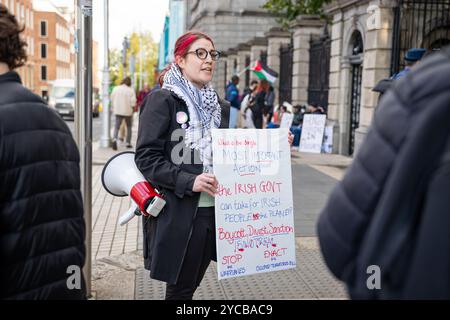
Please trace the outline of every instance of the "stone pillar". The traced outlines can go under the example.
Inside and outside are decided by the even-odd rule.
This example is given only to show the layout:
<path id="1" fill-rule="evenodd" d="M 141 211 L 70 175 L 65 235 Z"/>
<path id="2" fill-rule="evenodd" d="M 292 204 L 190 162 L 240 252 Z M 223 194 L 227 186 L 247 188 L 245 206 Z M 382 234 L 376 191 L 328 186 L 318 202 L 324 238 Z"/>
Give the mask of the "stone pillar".
<path id="1" fill-rule="evenodd" d="M 267 64 L 269 67 L 280 75 L 280 63 L 281 65 L 280 56 L 280 49 L 283 44 L 291 44 L 291 33 L 280 28 L 275 27 L 266 32 L 265 36 L 268 40 L 267 60 Z M 273 85 L 275 93 L 279 93 L 279 77 Z M 279 98 L 278 94 L 275 94 L 275 98 L 274 105 L 279 104 Z"/>
<path id="2" fill-rule="evenodd" d="M 246 56 L 250 56 L 251 50 L 250 52 L 251 48 L 248 44 L 242 43 L 237 46 L 237 64 L 239 79 L 240 77 L 239 88 L 240 94 L 243 94 L 242 93 L 245 88 L 245 80 L 246 68 L 249 67 L 249 69 L 252 65 L 250 62 L 250 66 L 246 66 Z"/>
<path id="3" fill-rule="evenodd" d="M 268 42 L 266 38 L 258 37 L 257 37 L 247 43 L 250 47 L 250 65 L 254 65 L 256 61 L 260 59 L 260 55 L 262 51 L 266 51 L 267 49 Z M 254 80 L 252 79 L 258 80 L 258 78 L 253 74 L 255 73 L 251 73 L 250 78 L 250 80 Z"/>
<path id="4" fill-rule="evenodd" d="M 231 49 L 227 51 L 227 60 L 226 79 L 226 83 L 227 85 L 230 80 L 231 82 L 231 77 L 236 74 L 237 70 L 237 50 L 233 49 Z"/>
<path id="5" fill-rule="evenodd" d="M 322 34 L 324 27 L 324 21 L 321 20 L 319 16 L 305 15 L 299 15 L 290 25 L 290 27 L 293 31 L 293 47 L 294 51 L 293 56 L 293 67 L 292 90 L 292 104 L 307 104 L 308 98 L 309 66 L 310 57 L 309 56 L 310 43 L 312 36 L 318 36 Z"/>
<path id="6" fill-rule="evenodd" d="M 213 87 L 221 98 L 225 98 L 225 88 L 226 66 L 227 56 L 224 54 L 222 54 L 220 59 L 219 60 L 216 64 L 216 69 L 214 74 L 213 83 Z"/>
<path id="7" fill-rule="evenodd" d="M 342 144 L 345 139 L 342 135 L 345 135 L 346 125 L 342 123 L 343 119 L 347 118 L 344 108 L 345 104 L 341 99 L 343 99 L 347 96 L 342 92 L 347 92 L 347 89 L 340 88 L 342 83 L 348 86 L 349 70 L 350 66 L 349 61 L 343 61 L 342 55 L 343 31 L 344 25 L 343 20 L 343 12 L 337 12 L 333 17 L 331 32 L 330 72 L 329 81 L 328 113 L 328 118 L 329 124 L 333 126 L 333 153 L 338 153 L 343 154 L 343 148 Z M 340 132 L 342 128 L 345 132 Z"/>
<path id="8" fill-rule="evenodd" d="M 360 123 L 355 135 L 355 152 L 357 152 L 365 136 L 372 121 L 375 108 L 378 104 L 379 94 L 372 91 L 373 87 L 382 79 L 389 77 L 390 73 L 390 69 L 392 46 L 392 39 L 394 19 L 394 14 L 393 7 L 397 3 L 378 0 L 372 1 L 367 5 L 372 8 L 367 13 L 367 18 L 366 23 L 367 29 L 364 54 L 363 70 L 362 89 L 360 117 Z"/>

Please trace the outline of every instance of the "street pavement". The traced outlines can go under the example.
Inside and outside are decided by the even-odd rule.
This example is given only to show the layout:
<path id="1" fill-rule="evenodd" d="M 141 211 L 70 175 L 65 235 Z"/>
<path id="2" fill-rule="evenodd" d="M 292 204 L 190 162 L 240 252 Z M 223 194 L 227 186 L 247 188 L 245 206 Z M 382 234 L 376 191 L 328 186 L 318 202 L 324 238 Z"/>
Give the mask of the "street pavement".
<path id="1" fill-rule="evenodd" d="M 95 118 L 93 118 L 92 125 L 92 131 L 93 138 L 92 136 L 92 141 L 98 141 L 101 137 L 102 129 L 102 125 L 101 116 Z M 73 119 L 68 119 L 66 118 L 64 119 L 70 130 L 72 134 L 73 137 L 74 135 L 74 130 L 75 124 Z"/>
<path id="2" fill-rule="evenodd" d="M 342 178 L 352 159 L 337 155 L 321 154 L 317 155 L 292 152 L 292 167 L 294 206 L 294 220 L 296 243 L 297 268 L 293 269 L 218 281 L 215 262 L 211 264 L 200 287 L 195 294 L 194 299 L 341 299 L 347 299 L 347 295 L 342 284 L 333 277 L 326 267 L 321 256 L 316 233 L 316 225 L 319 214 L 335 184 Z M 100 148 L 98 141 L 93 141 L 93 165 L 92 254 L 93 265 L 92 278 L 92 293 L 94 299 L 164 299 L 164 283 L 150 279 L 148 272 L 143 268 L 141 219 L 135 218 L 124 226 L 119 226 L 117 222 L 120 215 L 127 210 L 130 204 L 129 197 L 113 197 L 104 190 L 101 184 L 101 172 L 108 159 L 118 152 L 129 150 L 120 144 L 117 151 Z M 137 117 L 135 114 L 132 143 L 134 147 L 137 131 Z"/>

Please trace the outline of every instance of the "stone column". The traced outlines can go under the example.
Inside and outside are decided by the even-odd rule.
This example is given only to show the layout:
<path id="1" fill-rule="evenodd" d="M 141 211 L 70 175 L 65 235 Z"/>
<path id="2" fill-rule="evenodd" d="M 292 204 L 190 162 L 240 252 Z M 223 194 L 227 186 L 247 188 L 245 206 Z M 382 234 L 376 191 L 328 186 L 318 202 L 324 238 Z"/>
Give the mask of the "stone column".
<path id="1" fill-rule="evenodd" d="M 226 79 L 226 80 L 227 85 L 230 80 L 231 82 L 231 77 L 236 74 L 237 68 L 237 50 L 233 49 L 229 49 L 227 52 L 227 60 Z M 236 64 L 236 68 L 235 66 Z"/>
<path id="2" fill-rule="evenodd" d="M 221 98 L 225 98 L 225 88 L 226 66 L 227 56 L 224 54 L 222 54 L 220 59 L 219 60 L 216 64 L 216 69 L 214 74 L 213 83 L 213 87 Z"/>
<path id="3" fill-rule="evenodd" d="M 309 56 L 310 43 L 312 36 L 318 36 L 322 34 L 324 26 L 324 21 L 321 20 L 319 16 L 305 15 L 299 15 L 290 25 L 290 27 L 293 31 L 293 47 L 294 51 L 293 56 L 293 67 L 292 90 L 292 104 L 307 104 L 308 98 L 309 66 L 310 57 Z"/>
<path id="4" fill-rule="evenodd" d="M 341 88 L 341 83 L 348 85 L 349 71 L 350 66 L 349 61 L 343 61 L 342 55 L 343 37 L 343 31 L 344 25 L 342 12 L 339 12 L 333 15 L 333 18 L 331 30 L 331 41 L 330 64 L 329 88 L 328 107 L 328 123 L 333 126 L 333 153 L 338 153 L 342 154 L 344 148 L 342 145 L 343 141 L 347 140 L 342 136 L 346 134 L 346 125 L 341 123 L 340 119 L 347 118 L 346 114 L 341 114 L 346 110 L 343 110 L 345 103 L 340 100 L 346 97 L 344 93 L 348 91 Z M 340 132 L 342 128 L 345 132 Z"/>
<path id="5" fill-rule="evenodd" d="M 260 55 L 262 51 L 266 51 L 267 49 L 268 42 L 266 38 L 258 37 L 257 37 L 248 42 L 247 44 L 251 47 L 250 52 L 250 65 L 254 65 L 256 61 L 260 59 Z M 258 80 L 258 78 L 253 74 L 255 73 L 251 73 L 250 78 L 250 80 L 254 80 L 252 79 Z"/>
<path id="6" fill-rule="evenodd" d="M 248 44 L 244 43 L 242 43 L 237 46 L 237 62 L 238 74 L 240 79 L 239 86 L 239 90 L 241 94 L 245 88 L 245 80 L 246 68 L 248 67 L 246 64 L 246 56 L 250 56 L 251 50 L 250 52 L 251 48 Z M 252 66 L 252 64 L 249 65 Z"/>
<path id="7" fill-rule="evenodd" d="M 280 75 L 280 63 L 281 65 L 280 56 L 280 49 L 283 44 L 291 44 L 291 33 L 280 28 L 276 27 L 266 32 L 265 36 L 268 40 L 267 60 L 267 64 L 269 67 Z M 279 77 L 273 85 L 275 93 L 279 93 Z M 275 94 L 275 98 L 274 105 L 279 104 L 279 95 Z"/>
<path id="8" fill-rule="evenodd" d="M 364 54 L 363 70 L 362 89 L 360 117 L 360 123 L 355 135 L 355 152 L 357 152 L 365 136 L 372 121 L 375 108 L 378 104 L 379 94 L 372 91 L 373 87 L 382 79 L 389 77 L 390 73 L 390 69 L 392 46 L 392 41 L 394 18 L 393 6 L 397 4 L 393 2 L 377 0 L 369 2 L 368 7 L 372 7 L 367 12 L 367 29 Z"/>

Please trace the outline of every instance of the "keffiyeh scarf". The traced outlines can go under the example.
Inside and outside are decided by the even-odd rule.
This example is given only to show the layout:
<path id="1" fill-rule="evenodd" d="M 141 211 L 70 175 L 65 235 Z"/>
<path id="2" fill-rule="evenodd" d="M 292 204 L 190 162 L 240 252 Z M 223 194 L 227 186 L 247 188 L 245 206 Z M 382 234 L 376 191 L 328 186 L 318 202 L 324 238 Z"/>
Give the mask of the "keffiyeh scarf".
<path id="1" fill-rule="evenodd" d="M 211 133 L 213 128 L 219 128 L 221 120 L 221 108 L 216 93 L 209 84 L 200 89 L 195 86 L 183 76 L 177 65 L 173 63 L 167 72 L 164 77 L 164 82 L 162 88 L 170 91 L 174 93 L 186 103 L 189 113 L 189 121 L 185 136 L 185 143 L 189 148 L 199 150 L 200 158 L 203 164 L 205 172 L 213 172 L 212 159 L 212 140 Z"/>

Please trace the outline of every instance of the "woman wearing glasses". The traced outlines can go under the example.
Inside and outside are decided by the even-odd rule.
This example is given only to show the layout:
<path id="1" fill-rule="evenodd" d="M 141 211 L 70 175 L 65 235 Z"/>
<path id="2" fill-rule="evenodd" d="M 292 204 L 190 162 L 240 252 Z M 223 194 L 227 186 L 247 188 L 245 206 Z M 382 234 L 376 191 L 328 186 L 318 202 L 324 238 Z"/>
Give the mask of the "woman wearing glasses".
<path id="1" fill-rule="evenodd" d="M 157 218 L 143 218 L 145 267 L 150 271 L 152 278 L 166 282 L 166 299 L 190 300 L 200 283 L 211 260 L 216 260 L 214 197 L 219 184 L 212 172 L 212 142 L 211 133 L 213 128 L 229 128 L 230 103 L 220 99 L 210 85 L 219 55 L 210 36 L 199 32 L 187 32 L 175 42 L 174 63 L 164 70 L 160 77 L 161 90 L 154 91 L 146 98 L 145 106 L 140 116 L 135 162 L 142 174 L 162 191 L 166 200 L 166 205 Z M 292 143 L 292 135 L 288 139 Z"/>
<path id="2" fill-rule="evenodd" d="M 160 77 L 161 90 L 155 90 L 145 99 L 145 106 L 140 116 L 135 162 L 142 174 L 162 191 L 166 200 L 166 205 L 157 218 L 143 218 L 144 234 L 144 256 L 146 269 L 150 270 L 151 278 L 166 282 L 166 299 L 187 300 L 192 299 L 194 292 L 199 285 L 211 260 L 216 260 L 214 205 L 214 196 L 218 183 L 212 172 L 212 156 L 211 131 L 215 128 L 227 128 L 229 121 L 229 105 L 225 100 L 221 101 L 210 85 L 216 64 L 220 54 L 215 48 L 212 39 L 205 34 L 198 32 L 187 32 L 176 41 L 174 53 L 174 63 L 164 70 Z"/>

